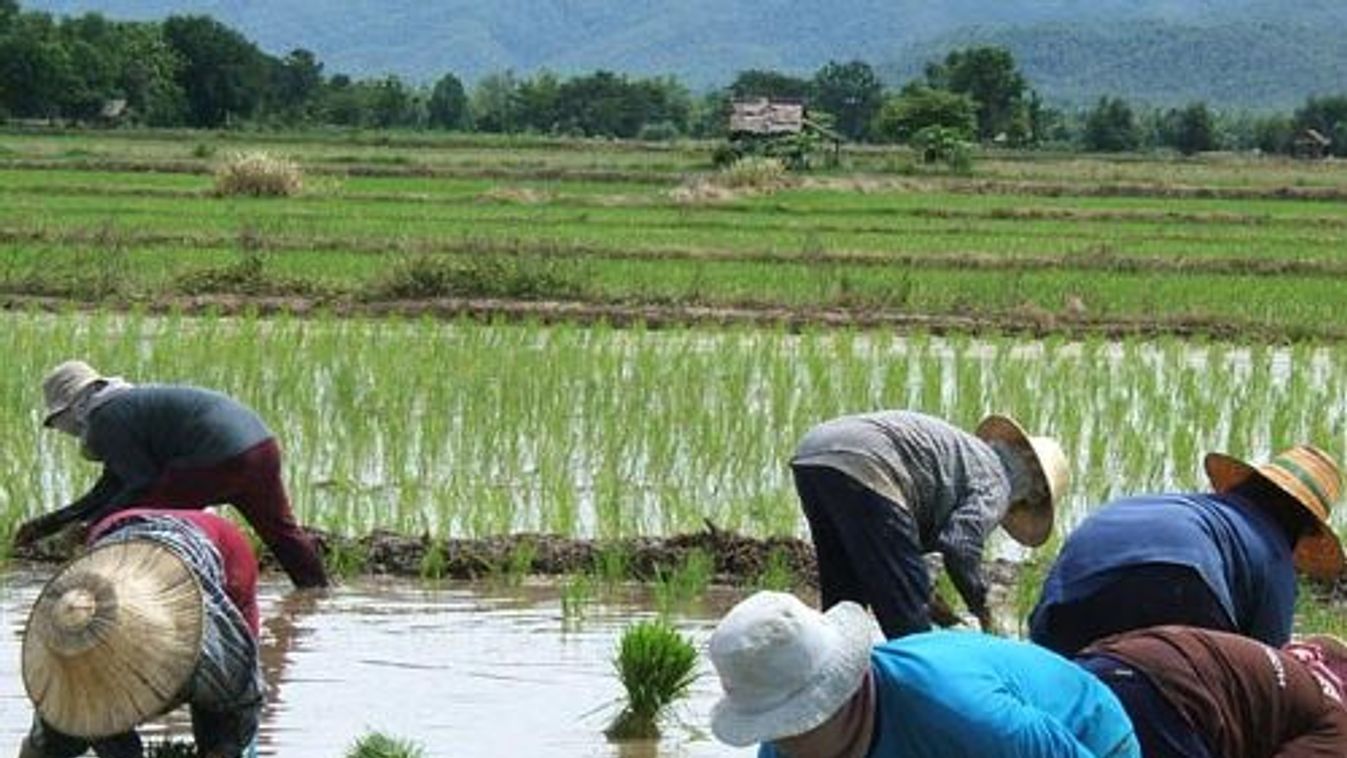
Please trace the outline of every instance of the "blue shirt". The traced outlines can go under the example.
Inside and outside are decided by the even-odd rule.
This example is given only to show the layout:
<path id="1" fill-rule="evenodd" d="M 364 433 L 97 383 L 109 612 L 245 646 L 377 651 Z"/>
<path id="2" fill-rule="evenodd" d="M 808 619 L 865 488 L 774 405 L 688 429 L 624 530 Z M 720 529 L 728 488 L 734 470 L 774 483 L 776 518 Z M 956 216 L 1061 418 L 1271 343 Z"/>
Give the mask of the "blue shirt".
<path id="1" fill-rule="evenodd" d="M 1225 609 L 1240 633 L 1278 647 L 1290 640 L 1296 594 L 1296 577 L 1291 543 L 1281 527 L 1259 508 L 1228 494 L 1156 494 L 1118 500 L 1089 515 L 1067 539 L 1046 580 L 1033 620 L 1038 623 L 1047 607 L 1079 600 L 1100 589 L 1128 567 L 1146 564 L 1168 564 L 1188 567 L 1197 572 Z"/>
<path id="2" fill-rule="evenodd" d="M 1109 689 L 1083 669 L 1042 647 L 971 632 L 937 631 L 903 637 L 875 647 L 870 656 L 876 684 L 877 710 L 873 741 L 866 758 L 1141 758 L 1140 749 L 1125 711 Z M 779 758 L 771 743 L 760 746 L 759 758 Z"/>

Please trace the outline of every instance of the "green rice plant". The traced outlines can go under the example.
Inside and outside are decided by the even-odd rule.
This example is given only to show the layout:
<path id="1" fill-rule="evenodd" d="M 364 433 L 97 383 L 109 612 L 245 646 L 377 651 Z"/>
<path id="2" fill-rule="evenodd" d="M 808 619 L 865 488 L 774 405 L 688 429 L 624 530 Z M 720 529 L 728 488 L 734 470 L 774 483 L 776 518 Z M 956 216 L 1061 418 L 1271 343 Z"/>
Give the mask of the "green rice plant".
<path id="1" fill-rule="evenodd" d="M 1061 530 L 1056 530 L 1045 544 L 1037 548 L 1029 549 L 1027 557 L 1020 562 L 1012 594 L 1014 610 L 1018 625 L 1018 633 L 1023 636 L 1027 634 L 1029 618 L 1041 595 L 1044 581 L 1062 546 Z"/>
<path id="2" fill-rule="evenodd" d="M 570 629 L 578 627 L 585 617 L 586 607 L 593 599 L 594 590 L 591 579 L 583 574 L 572 574 L 565 579 L 561 593 L 561 604 L 563 623 L 563 627 Z"/>
<path id="3" fill-rule="evenodd" d="M 658 720 L 673 703 L 685 696 L 696 677 L 697 652 L 691 640 L 661 620 L 637 622 L 623 632 L 614 665 L 626 695 L 625 706 L 605 731 L 608 738 L 617 740 L 659 737 Z"/>
<path id="4" fill-rule="evenodd" d="M 664 615 L 703 596 L 714 575 L 715 563 L 713 556 L 700 549 L 690 550 L 680 564 L 672 569 L 656 566 L 653 590 L 656 608 Z"/>
<path id="5" fill-rule="evenodd" d="M 287 197 L 298 194 L 303 189 L 303 176 L 298 164 L 288 158 L 260 150 L 229 154 L 214 170 L 214 191 L 217 196 Z"/>
<path id="6" fill-rule="evenodd" d="M 798 585 L 799 581 L 791 564 L 789 554 L 780 548 L 770 552 L 762 570 L 752 581 L 752 586 L 758 590 L 791 591 Z"/>
<path id="7" fill-rule="evenodd" d="M 325 565 L 329 572 L 339 577 L 348 578 L 359 575 L 364 572 L 368 561 L 368 550 L 364 544 L 356 540 L 350 539 L 338 539 L 330 542 L 327 546 L 327 551 L 324 557 Z"/>
<path id="8" fill-rule="evenodd" d="M 534 561 L 537 556 L 538 548 L 534 540 L 522 539 L 515 542 L 492 570 L 492 579 L 508 587 L 516 587 L 523 583 L 524 579 L 531 573 Z"/>
<path id="9" fill-rule="evenodd" d="M 438 581 L 444 577 L 448 568 L 448 556 L 444 541 L 440 539 L 429 539 L 421 558 L 418 571 L 421 578 L 425 580 Z"/>
<path id="10" fill-rule="evenodd" d="M 345 758 L 424 758 L 426 751 L 422 746 L 412 740 L 397 738 L 380 732 L 374 731 L 366 734 L 357 739 L 345 753 Z"/>
<path id="11" fill-rule="evenodd" d="M 592 571 L 598 583 L 607 591 L 611 592 L 615 587 L 631 578 L 629 553 L 621 543 L 614 541 L 601 543 L 595 552 Z"/>
<path id="12" fill-rule="evenodd" d="M 1298 634 L 1330 634 L 1347 638 L 1347 615 L 1343 612 L 1340 599 L 1333 598 L 1323 587 L 1307 580 L 1302 580 L 1297 596 L 1295 615 L 1295 628 Z"/>

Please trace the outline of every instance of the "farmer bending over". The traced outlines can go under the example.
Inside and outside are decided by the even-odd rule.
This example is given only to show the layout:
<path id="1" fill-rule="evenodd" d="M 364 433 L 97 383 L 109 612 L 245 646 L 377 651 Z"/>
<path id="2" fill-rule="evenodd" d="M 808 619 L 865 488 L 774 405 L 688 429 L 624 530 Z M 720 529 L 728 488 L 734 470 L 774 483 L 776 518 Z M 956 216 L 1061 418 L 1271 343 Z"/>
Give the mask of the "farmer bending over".
<path id="1" fill-rule="evenodd" d="M 872 647 L 875 630 L 868 613 L 856 603 L 841 602 L 822 614 L 785 593 L 759 592 L 738 605 L 719 623 L 707 646 L 725 694 L 712 710 L 711 728 L 717 739 L 739 748 L 760 743 L 759 758 L 1086 758 L 1138 758 L 1141 754 L 1128 717 L 1108 688 L 1081 668 L 1037 646 L 973 632 L 938 631 L 908 636 Z"/>
<path id="2" fill-rule="evenodd" d="M 1312 636 L 1278 649 L 1242 636 L 1190 627 L 1166 626 L 1123 633 L 1091 645 L 1075 659 L 1109 685 L 1129 712 L 1146 758 L 1340 758 L 1347 755 L 1347 685 L 1347 646 L 1331 636 Z"/>
<path id="3" fill-rule="evenodd" d="M 257 647 L 256 560 L 245 536 L 229 521 L 209 513 L 137 510 L 117 514 L 93 527 L 91 550 L 62 569 L 43 590 L 30 613 L 23 640 L 22 671 L 25 687 L 37 710 L 30 732 L 21 747 L 20 758 L 74 758 L 92 747 L 100 758 L 140 758 L 144 752 L 135 727 L 183 704 L 189 705 L 197 754 L 211 758 L 238 758 L 253 751 L 263 699 Z"/>
<path id="4" fill-rule="evenodd" d="M 1064 654 L 1073 654 L 1092 642 L 1117 633 L 1152 626 L 1177 624 L 1238 633 L 1278 647 L 1290 640 L 1297 587 L 1296 568 L 1315 578 L 1328 579 L 1341 575 L 1344 563 L 1343 548 L 1328 523 L 1330 506 L 1342 495 L 1339 467 L 1323 451 L 1304 445 L 1289 449 L 1258 468 L 1223 454 L 1207 454 L 1204 465 L 1215 492 L 1208 494 L 1155 494 L 1114 501 L 1091 514 L 1069 535 L 1046 580 L 1039 602 L 1031 617 L 1031 639 Z"/>
<path id="5" fill-rule="evenodd" d="M 972 435 L 938 419 L 915 412 L 891 411 L 837 418 L 814 427 L 803 438 L 790 464 L 816 552 L 823 609 L 845 600 L 871 607 L 887 638 L 929 630 L 933 610 L 942 611 L 945 626 L 957 619 L 940 605 L 932 606 L 931 580 L 922 554 L 940 551 L 948 575 L 985 632 L 994 630 L 982 567 L 984 542 L 999 522 L 1015 540 L 1032 547 L 1043 543 L 1052 531 L 1054 501 L 1065 488 L 1069 471 L 1059 444 L 1047 437 L 1029 437 L 1017 423 L 1004 416 L 988 416 Z"/>
<path id="6" fill-rule="evenodd" d="M 135 386 L 115 377 L 103 377 L 83 361 L 66 361 L 49 373 L 42 384 L 48 413 L 43 424 L 81 439 L 83 455 L 104 465 L 103 474 L 91 490 L 69 506 L 27 522 L 18 530 L 15 543 L 22 545 L 55 532 L 75 521 L 91 522 L 132 505 L 171 509 L 199 509 L 228 502 L 238 508 L 298 587 L 319 587 L 327 585 L 325 570 L 314 545 L 295 520 L 280 473 L 280 450 L 271 432 L 253 411 L 221 393 L 193 387 L 162 385 Z"/>

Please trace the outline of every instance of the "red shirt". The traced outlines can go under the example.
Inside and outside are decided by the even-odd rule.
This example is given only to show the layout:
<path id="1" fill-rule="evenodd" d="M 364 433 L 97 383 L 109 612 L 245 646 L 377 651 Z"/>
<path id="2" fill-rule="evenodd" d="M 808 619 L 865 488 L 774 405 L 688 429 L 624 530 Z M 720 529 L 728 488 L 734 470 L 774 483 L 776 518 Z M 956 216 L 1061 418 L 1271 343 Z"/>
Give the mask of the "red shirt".
<path id="1" fill-rule="evenodd" d="M 258 563 L 248 538 L 239 528 L 227 519 L 208 512 L 195 510 L 170 510 L 142 508 L 120 511 L 106 517 L 93 525 L 86 538 L 90 545 L 117 523 L 128 518 L 149 516 L 171 518 L 191 524 L 211 542 L 222 558 L 225 578 L 225 592 L 240 612 L 254 637 L 258 638 L 260 625 L 256 593 L 258 577 Z"/>

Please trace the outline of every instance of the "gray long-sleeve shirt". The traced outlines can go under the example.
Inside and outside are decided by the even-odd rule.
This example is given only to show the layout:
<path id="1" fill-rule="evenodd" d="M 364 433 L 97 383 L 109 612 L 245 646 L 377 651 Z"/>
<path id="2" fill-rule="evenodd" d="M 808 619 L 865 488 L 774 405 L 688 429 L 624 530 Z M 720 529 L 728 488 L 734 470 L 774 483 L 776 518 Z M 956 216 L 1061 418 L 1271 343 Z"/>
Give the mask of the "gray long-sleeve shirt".
<path id="1" fill-rule="evenodd" d="M 231 458 L 272 437 L 272 433 L 252 410 L 221 392 L 188 386 L 144 385 L 124 390 L 92 410 L 87 418 L 83 441 L 86 455 L 105 464 L 103 474 L 91 490 L 74 503 L 39 520 L 47 533 L 78 519 L 92 520 L 134 502 L 170 467 L 206 466 Z"/>
<path id="2" fill-rule="evenodd" d="M 912 411 L 888 411 L 835 418 L 813 428 L 804 437 L 790 463 L 799 466 L 822 466 L 837 470 L 909 511 L 917 524 L 922 548 L 942 555 L 949 576 L 971 610 L 985 608 L 987 589 L 981 566 L 985 539 L 1001 520 L 1010 503 L 1011 483 L 997 452 L 988 443 L 940 419 Z"/>

